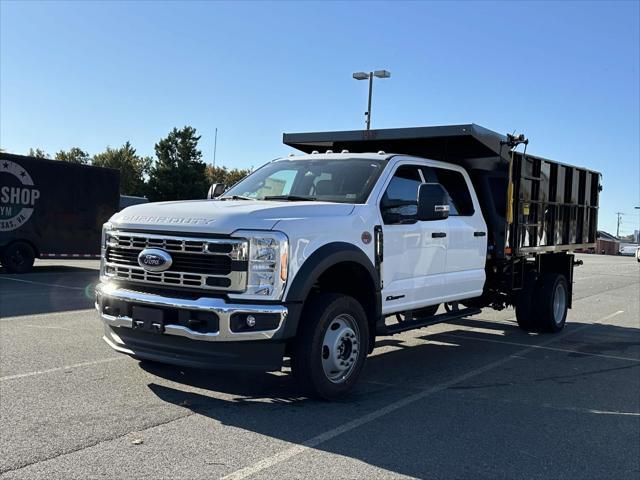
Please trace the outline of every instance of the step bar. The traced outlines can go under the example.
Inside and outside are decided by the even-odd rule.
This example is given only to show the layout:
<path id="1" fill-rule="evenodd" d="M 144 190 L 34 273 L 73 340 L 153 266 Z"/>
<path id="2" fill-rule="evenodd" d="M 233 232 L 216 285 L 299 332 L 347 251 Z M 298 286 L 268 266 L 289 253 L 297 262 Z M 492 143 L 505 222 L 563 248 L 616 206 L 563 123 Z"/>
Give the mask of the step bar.
<path id="1" fill-rule="evenodd" d="M 463 308 L 425 318 L 423 319 L 414 319 L 406 320 L 403 322 L 391 325 L 382 324 L 378 326 L 376 334 L 381 336 L 392 335 L 406 331 L 422 328 L 429 326 L 479 314 L 482 310 L 478 308 Z M 405 312 L 405 315 L 411 316 L 411 312 Z"/>

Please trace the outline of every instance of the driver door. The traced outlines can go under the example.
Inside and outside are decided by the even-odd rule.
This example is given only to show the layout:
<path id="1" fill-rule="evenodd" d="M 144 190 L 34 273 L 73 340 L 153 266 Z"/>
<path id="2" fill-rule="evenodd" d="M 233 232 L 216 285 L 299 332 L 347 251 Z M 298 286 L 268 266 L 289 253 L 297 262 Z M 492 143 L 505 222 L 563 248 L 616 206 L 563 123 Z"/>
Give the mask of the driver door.
<path id="1" fill-rule="evenodd" d="M 448 239 L 448 220 L 420 221 L 416 220 L 418 188 L 425 180 L 422 166 L 407 164 L 398 166 L 387 186 L 380 202 L 380 211 L 383 222 L 383 250 L 382 277 L 383 281 L 382 300 L 382 308 L 383 314 L 415 309 L 434 304 L 440 303 L 446 294 L 445 274 Z"/>

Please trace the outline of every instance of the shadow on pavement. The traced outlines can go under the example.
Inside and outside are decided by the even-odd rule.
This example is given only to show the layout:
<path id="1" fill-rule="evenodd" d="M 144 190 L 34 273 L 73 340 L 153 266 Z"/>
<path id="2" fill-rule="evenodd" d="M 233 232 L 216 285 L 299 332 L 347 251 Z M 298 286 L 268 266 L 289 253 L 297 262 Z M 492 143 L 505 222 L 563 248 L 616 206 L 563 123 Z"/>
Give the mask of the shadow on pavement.
<path id="1" fill-rule="evenodd" d="M 533 352 L 527 358 L 517 357 L 508 365 L 482 376 L 482 382 L 464 381 L 443 390 L 422 401 L 410 403 L 398 410 L 313 447 L 317 450 L 357 460 L 395 474 L 423 478 L 531 478 L 541 475 L 554 478 L 623 477 L 639 467 L 638 460 L 629 447 L 640 432 L 638 418 L 633 416 L 597 415 L 598 411 L 575 407 L 584 404 L 631 412 L 637 412 L 636 390 L 640 387 L 639 363 L 628 363 L 563 352 Z M 197 388 L 204 392 L 187 391 L 176 387 L 151 383 L 148 388 L 159 398 L 230 426 L 297 444 L 410 396 L 501 358 L 505 358 L 527 347 L 477 341 L 497 337 L 490 331 L 454 330 L 449 332 L 423 336 L 428 343 L 407 346 L 400 339 L 384 338 L 376 344 L 386 349 L 368 359 L 362 381 L 351 396 L 342 402 L 330 403 L 308 399 L 301 396 L 291 375 L 201 371 L 141 362 L 141 366 L 149 372 L 167 380 Z M 529 345 L 540 343 L 541 337 L 522 332 L 516 325 L 461 319 L 460 324 L 502 331 L 501 339 Z M 593 325 L 604 339 L 613 335 L 627 337 L 623 349 L 640 346 L 639 330 L 608 325 Z M 598 350 L 597 345 L 583 346 L 586 354 Z M 612 398 L 604 387 L 603 383 L 617 392 Z M 224 393 L 232 399 L 215 398 L 214 393 Z M 573 378 L 572 382 L 557 383 L 557 378 Z M 250 466 L 262 458 L 247 460 Z"/>

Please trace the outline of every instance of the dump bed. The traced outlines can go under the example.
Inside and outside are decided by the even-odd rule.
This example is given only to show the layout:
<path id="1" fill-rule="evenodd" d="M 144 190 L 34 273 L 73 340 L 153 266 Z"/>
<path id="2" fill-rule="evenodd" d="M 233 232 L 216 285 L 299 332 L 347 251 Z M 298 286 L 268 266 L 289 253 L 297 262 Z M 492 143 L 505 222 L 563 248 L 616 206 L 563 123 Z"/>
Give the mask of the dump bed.
<path id="1" fill-rule="evenodd" d="M 489 231 L 489 255 L 496 259 L 552 251 L 569 251 L 595 247 L 600 180 L 600 173 L 583 168 L 571 166 L 517 151 L 507 137 L 474 124 L 392 129 L 299 133 L 283 134 L 283 143 L 307 153 L 314 151 L 384 152 L 411 155 L 453 163 L 463 166 L 471 176 Z"/>

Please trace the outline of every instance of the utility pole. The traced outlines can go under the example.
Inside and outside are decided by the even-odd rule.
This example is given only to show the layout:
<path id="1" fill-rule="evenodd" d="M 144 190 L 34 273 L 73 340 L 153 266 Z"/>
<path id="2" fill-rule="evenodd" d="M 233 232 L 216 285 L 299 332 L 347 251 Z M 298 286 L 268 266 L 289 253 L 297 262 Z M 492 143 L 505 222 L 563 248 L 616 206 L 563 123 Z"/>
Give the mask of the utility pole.
<path id="1" fill-rule="evenodd" d="M 214 168 L 216 164 L 216 160 L 217 142 L 217 134 L 218 130 L 216 126 L 215 131 L 214 143 L 213 162 L 213 166 Z"/>
<path id="2" fill-rule="evenodd" d="M 622 216 L 625 213 L 621 212 L 616 212 L 617 218 L 617 224 L 616 237 L 619 238 L 619 234 Z"/>

